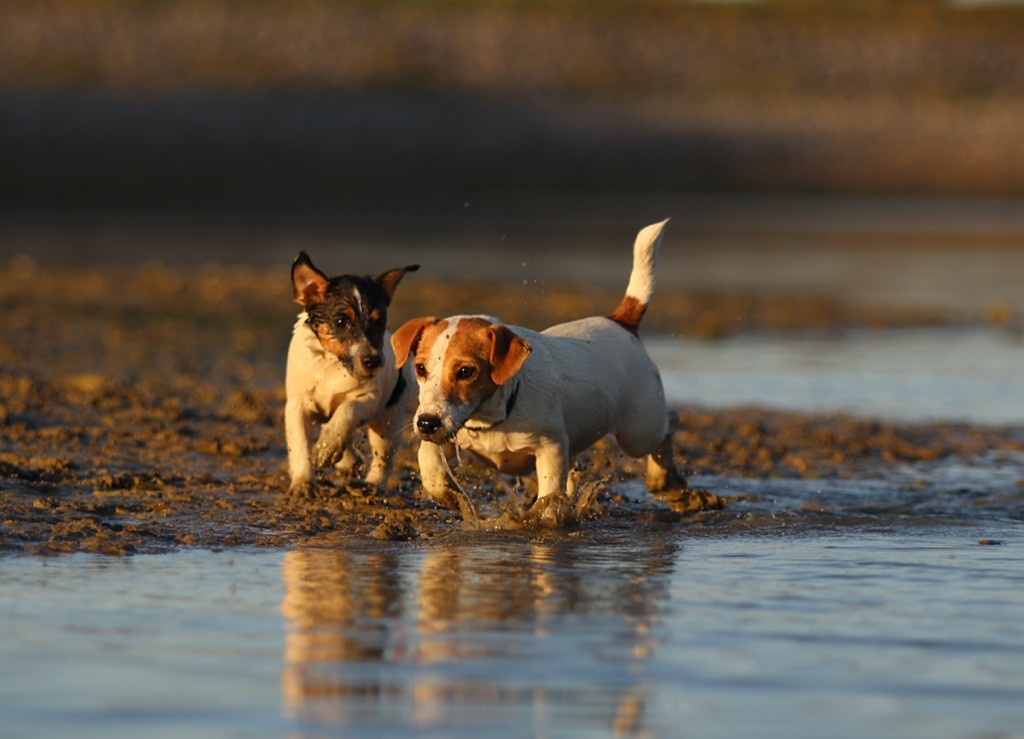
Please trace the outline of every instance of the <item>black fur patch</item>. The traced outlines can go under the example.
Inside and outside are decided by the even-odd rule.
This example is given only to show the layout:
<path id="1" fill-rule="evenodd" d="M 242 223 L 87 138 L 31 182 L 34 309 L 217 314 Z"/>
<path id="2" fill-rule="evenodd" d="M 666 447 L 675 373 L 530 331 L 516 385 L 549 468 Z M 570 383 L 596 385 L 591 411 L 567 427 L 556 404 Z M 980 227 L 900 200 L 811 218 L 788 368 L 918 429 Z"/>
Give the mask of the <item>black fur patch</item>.
<path id="1" fill-rule="evenodd" d="M 316 331 L 317 326 L 323 326 L 344 346 L 365 340 L 377 351 L 382 350 L 387 318 L 388 299 L 381 286 L 371 278 L 359 276 L 345 275 L 330 279 L 324 300 L 317 305 L 307 310 L 307 323 Z"/>
<path id="2" fill-rule="evenodd" d="M 386 407 L 391 408 L 400 401 L 407 386 L 405 376 L 400 370 L 394 390 L 386 403 Z"/>

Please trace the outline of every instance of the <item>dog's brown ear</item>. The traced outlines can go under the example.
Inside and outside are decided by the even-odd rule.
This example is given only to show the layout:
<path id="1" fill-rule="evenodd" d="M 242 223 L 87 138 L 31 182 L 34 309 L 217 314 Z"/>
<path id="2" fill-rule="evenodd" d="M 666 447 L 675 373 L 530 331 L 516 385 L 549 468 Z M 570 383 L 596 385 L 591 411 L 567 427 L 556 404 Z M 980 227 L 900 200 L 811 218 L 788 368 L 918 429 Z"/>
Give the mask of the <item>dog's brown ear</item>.
<path id="1" fill-rule="evenodd" d="M 304 308 L 311 309 L 325 300 L 329 279 L 314 266 L 306 253 L 302 250 L 293 263 L 291 273 L 293 288 L 293 295 L 295 302 Z"/>
<path id="2" fill-rule="evenodd" d="M 533 350 L 529 343 L 512 332 L 507 326 L 500 324 L 492 324 L 487 330 L 491 343 L 491 348 L 489 360 L 491 365 L 491 378 L 497 385 L 503 385 L 516 374 Z"/>
<path id="3" fill-rule="evenodd" d="M 420 266 L 417 264 L 389 270 L 376 278 L 376 282 L 381 286 L 386 296 L 388 303 L 390 304 L 399 283 L 407 272 L 413 272 L 419 270 Z"/>
<path id="4" fill-rule="evenodd" d="M 410 354 L 414 352 L 424 329 L 428 326 L 436 323 L 436 317 L 420 317 L 409 320 L 395 331 L 391 338 L 391 343 L 396 359 L 396 368 L 401 368 L 408 360 Z"/>

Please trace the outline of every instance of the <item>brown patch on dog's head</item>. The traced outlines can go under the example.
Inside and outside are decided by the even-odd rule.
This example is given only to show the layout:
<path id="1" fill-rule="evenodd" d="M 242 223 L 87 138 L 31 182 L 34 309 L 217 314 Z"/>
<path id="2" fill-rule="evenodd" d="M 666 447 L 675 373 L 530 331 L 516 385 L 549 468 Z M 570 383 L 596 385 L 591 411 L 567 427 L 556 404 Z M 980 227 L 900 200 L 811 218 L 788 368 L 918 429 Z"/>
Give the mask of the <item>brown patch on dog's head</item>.
<path id="1" fill-rule="evenodd" d="M 489 361 L 491 366 L 491 378 L 498 385 L 503 385 L 517 373 L 530 354 L 532 349 L 529 343 L 512 332 L 507 326 L 500 324 L 491 324 L 486 330 L 491 346 Z"/>
<path id="2" fill-rule="evenodd" d="M 396 361 L 396 369 L 404 366 L 408 360 L 410 355 L 415 352 L 420 341 L 423 332 L 426 327 L 437 323 L 437 319 L 433 317 L 420 317 L 409 320 L 392 334 L 391 342 Z"/>
<path id="3" fill-rule="evenodd" d="M 401 362 L 414 352 L 414 369 L 420 389 L 419 402 L 414 424 L 419 437 L 438 443 L 453 437 L 462 426 L 518 372 L 530 354 L 530 345 L 506 326 L 484 316 L 458 316 L 440 321 L 430 318 L 414 319 L 396 332 L 395 352 Z"/>
<path id="4" fill-rule="evenodd" d="M 314 330 L 324 350 L 329 353 L 341 358 L 347 356 L 348 352 L 348 348 L 329 327 L 327 324 L 322 323 L 315 325 Z"/>
<path id="5" fill-rule="evenodd" d="M 418 379 L 424 380 L 432 374 L 440 373 L 439 379 L 441 395 L 463 404 L 475 397 L 486 397 L 516 374 L 531 352 L 531 346 L 507 327 L 484 317 L 473 316 L 460 318 L 441 351 L 434 345 L 448 327 L 447 321 L 424 325 L 420 328 L 415 357 L 415 368 Z"/>
<path id="6" fill-rule="evenodd" d="M 493 339 L 490 332 L 490 322 L 483 318 L 472 317 L 460 319 L 447 343 L 441 364 L 440 389 L 443 397 L 460 404 L 469 404 L 490 396 L 500 384 L 493 380 L 490 361 L 493 351 Z M 424 341 L 426 349 L 422 356 L 419 352 L 416 358 L 417 375 L 429 355 L 430 345 Z"/>

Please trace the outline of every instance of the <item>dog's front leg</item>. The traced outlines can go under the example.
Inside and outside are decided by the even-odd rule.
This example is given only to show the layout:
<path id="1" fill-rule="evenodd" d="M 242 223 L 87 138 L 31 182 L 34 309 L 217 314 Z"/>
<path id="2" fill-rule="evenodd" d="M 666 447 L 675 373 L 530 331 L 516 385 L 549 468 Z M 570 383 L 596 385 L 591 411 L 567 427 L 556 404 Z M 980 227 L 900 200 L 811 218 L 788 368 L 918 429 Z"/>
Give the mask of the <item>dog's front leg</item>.
<path id="1" fill-rule="evenodd" d="M 430 498 L 439 504 L 446 507 L 457 507 L 458 503 L 453 493 L 453 485 L 448 471 L 446 446 L 426 441 L 421 441 L 418 450 L 418 464 L 422 484 Z"/>
<path id="2" fill-rule="evenodd" d="M 568 484 L 569 478 L 568 442 L 556 442 L 547 443 L 537 448 L 535 454 L 536 471 L 538 482 L 538 494 L 537 499 L 531 508 L 531 512 L 540 516 L 540 521 L 547 526 L 561 526 L 569 509 Z"/>
<path id="3" fill-rule="evenodd" d="M 310 460 L 309 439 L 313 429 L 312 419 L 306 411 L 301 399 L 292 398 L 286 401 L 285 412 L 285 425 L 290 479 L 289 494 L 302 496 L 310 494 L 312 480 L 312 469 Z"/>
<path id="4" fill-rule="evenodd" d="M 349 405 L 343 404 L 337 408 L 334 414 L 321 428 L 320 435 L 312 450 L 311 459 L 314 469 L 330 466 L 343 459 L 349 437 L 356 423 L 356 419 Z"/>
<path id="5" fill-rule="evenodd" d="M 569 468 L 568 461 L 568 442 L 559 440 L 546 443 L 537 449 L 535 455 L 538 484 L 538 500 L 553 495 L 565 495 L 567 490 Z"/>
<path id="6" fill-rule="evenodd" d="M 369 485 L 379 485 L 384 483 L 391 471 L 393 460 L 393 451 L 400 439 L 401 433 L 401 413 L 399 409 L 394 412 L 387 413 L 370 423 L 367 434 L 372 456 L 365 480 Z"/>

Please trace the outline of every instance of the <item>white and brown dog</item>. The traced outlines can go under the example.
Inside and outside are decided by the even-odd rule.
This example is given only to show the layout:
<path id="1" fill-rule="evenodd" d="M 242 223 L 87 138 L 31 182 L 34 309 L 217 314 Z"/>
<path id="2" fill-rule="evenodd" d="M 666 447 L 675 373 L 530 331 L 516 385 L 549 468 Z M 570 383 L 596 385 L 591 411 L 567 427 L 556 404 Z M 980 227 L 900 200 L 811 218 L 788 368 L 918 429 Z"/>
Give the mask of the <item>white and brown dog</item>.
<path id="1" fill-rule="evenodd" d="M 290 479 L 290 495 L 309 495 L 313 490 L 313 469 L 332 465 L 344 472 L 352 471 L 358 460 L 347 442 L 355 427 L 366 422 L 372 457 L 364 480 L 369 484 L 382 484 L 390 471 L 392 452 L 403 426 L 402 417 L 412 393 L 412 374 L 396 365 L 386 328 L 387 309 L 404 274 L 419 269 L 418 264 L 390 270 L 377 277 L 345 275 L 328 279 L 302 251 L 293 264 L 291 274 L 295 301 L 304 309 L 295 324 L 287 358 L 285 423 Z M 310 449 L 310 439 L 316 424 L 322 424 L 318 441 Z"/>
<path id="2" fill-rule="evenodd" d="M 450 482 L 445 447 L 454 444 L 470 451 L 503 472 L 518 476 L 537 470 L 539 501 L 556 494 L 569 493 L 570 458 L 611 433 L 625 452 L 634 457 L 648 455 L 646 481 L 650 491 L 686 486 L 673 461 L 672 440 L 675 415 L 667 413 L 661 375 L 637 336 L 638 327 L 653 293 L 658 250 L 666 221 L 643 228 L 636 238 L 631 277 L 623 300 L 608 317 L 590 317 L 554 326 L 542 332 L 504 325 L 491 317 L 477 315 L 412 319 L 397 330 L 391 339 L 398 368 L 405 365 L 410 356 L 419 385 L 419 402 L 413 425 L 421 441 L 418 458 L 423 486 L 434 499 L 448 500 Z"/>

